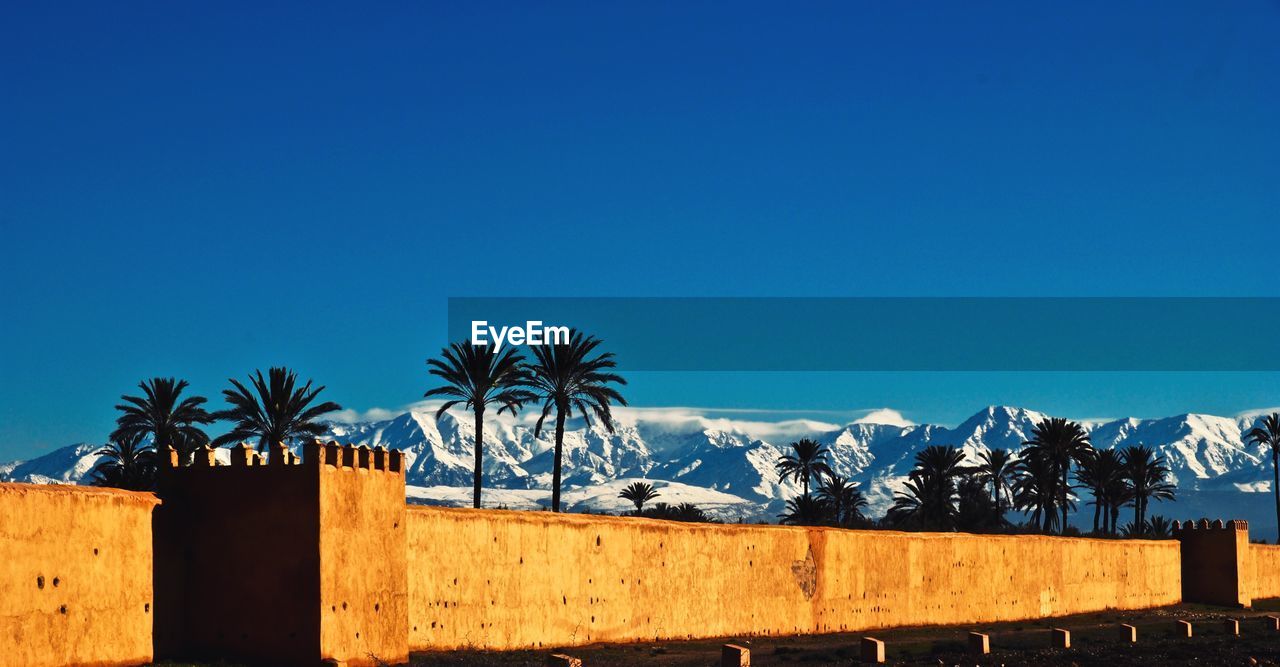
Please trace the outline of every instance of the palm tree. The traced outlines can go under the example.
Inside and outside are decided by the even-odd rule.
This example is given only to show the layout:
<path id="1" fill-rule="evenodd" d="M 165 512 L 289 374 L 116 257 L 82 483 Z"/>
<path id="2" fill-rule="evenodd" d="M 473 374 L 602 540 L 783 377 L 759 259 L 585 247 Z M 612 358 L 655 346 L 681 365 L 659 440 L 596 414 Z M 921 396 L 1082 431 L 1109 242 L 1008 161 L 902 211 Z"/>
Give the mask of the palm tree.
<path id="1" fill-rule="evenodd" d="M 210 439 L 200 426 L 212 423 L 214 419 L 202 406 L 207 399 L 200 396 L 181 397 L 188 384 L 185 380 L 156 377 L 139 383 L 144 396 L 121 396 L 123 403 L 114 407 L 122 413 L 116 420 L 117 428 L 108 436 L 111 441 L 117 443 L 138 440 L 150 436 L 156 452 L 171 448 L 178 451 L 181 464 L 189 464 L 193 450 L 208 443 Z"/>
<path id="2" fill-rule="evenodd" d="M 654 491 L 651 484 L 637 481 L 632 483 L 623 489 L 618 497 L 631 501 L 636 507 L 636 515 L 641 516 L 643 509 L 643 505 L 647 502 L 656 498 L 660 495 Z"/>
<path id="3" fill-rule="evenodd" d="M 514 415 L 524 403 L 533 398 L 532 393 L 519 387 L 523 379 L 522 364 L 524 360 L 512 347 L 500 353 L 495 352 L 496 346 L 475 346 L 469 341 L 454 343 L 442 350 L 440 358 L 428 359 L 429 373 L 440 378 L 446 384 L 426 392 L 425 397 L 445 396 L 449 398 L 437 411 L 435 416 L 437 420 L 450 408 L 460 403 L 473 412 L 475 433 L 473 479 L 473 507 L 480 508 L 484 441 L 484 415 L 488 405 L 497 405 L 499 416 L 506 410 Z"/>
<path id="4" fill-rule="evenodd" d="M 825 500 L 813 497 L 806 494 L 786 500 L 786 512 L 780 515 L 781 524 L 803 526 L 814 526 L 826 524 L 831 517 L 832 509 Z"/>
<path id="5" fill-rule="evenodd" d="M 659 502 L 642 514 L 646 517 L 685 522 L 716 522 L 702 510 L 692 503 L 682 503 L 676 506 L 672 506 L 666 503 Z"/>
<path id="6" fill-rule="evenodd" d="M 1030 521 L 1032 525 L 1045 532 L 1050 532 L 1057 526 L 1058 516 L 1056 510 L 1058 499 L 1057 489 L 1059 482 L 1056 470 L 1042 451 L 1028 449 L 1021 453 L 1015 465 L 1015 479 L 1012 490 L 1012 502 L 1015 509 L 1030 513 Z"/>
<path id="7" fill-rule="evenodd" d="M 894 523 L 932 529 L 949 529 L 954 527 L 956 516 L 956 479 L 967 470 L 962 466 L 965 456 L 957 447 L 932 445 L 915 454 L 915 467 L 911 472 L 905 485 L 906 491 L 895 494 L 895 502 L 886 516 Z"/>
<path id="8" fill-rule="evenodd" d="M 956 500 L 955 527 L 959 530 L 970 532 L 987 532 L 1002 527 L 1005 523 L 1002 508 L 986 489 L 986 482 L 978 474 L 963 474 L 956 483 Z"/>
<path id="9" fill-rule="evenodd" d="M 1170 537 L 1172 533 L 1172 522 L 1164 516 L 1155 515 L 1151 517 L 1148 523 L 1148 532 L 1150 536 L 1157 539 Z"/>
<path id="10" fill-rule="evenodd" d="M 1134 525 L 1141 527 L 1145 525 L 1146 511 L 1150 500 L 1175 500 L 1175 486 L 1166 480 L 1170 471 L 1163 457 L 1157 456 L 1153 449 L 1142 445 L 1125 447 L 1120 457 L 1124 472 L 1124 479 L 1129 490 L 1135 511 Z"/>
<path id="11" fill-rule="evenodd" d="M 832 475 L 833 472 L 827 463 L 828 450 L 825 446 L 807 438 L 795 442 L 791 444 L 792 453 L 781 456 L 775 465 L 780 481 L 786 481 L 789 477 L 802 483 L 804 497 L 810 495 L 810 483 L 812 478 L 821 475 Z"/>
<path id="12" fill-rule="evenodd" d="M 980 463 L 975 470 L 980 480 L 985 483 L 991 485 L 994 502 L 1002 513 L 1005 506 L 1003 499 L 1002 491 L 1008 488 L 1014 476 L 1014 460 L 1010 452 L 1004 449 L 993 449 L 978 454 Z"/>
<path id="13" fill-rule="evenodd" d="M 831 510 L 833 520 L 838 525 L 847 526 L 854 525 L 863 521 L 862 510 L 868 506 L 868 502 L 856 485 L 846 478 L 835 475 L 824 476 L 817 492 L 817 498 L 827 503 Z"/>
<path id="14" fill-rule="evenodd" d="M 325 387 L 312 388 L 312 381 L 308 380 L 303 386 L 298 387 L 296 373 L 284 367 L 271 367 L 265 379 L 259 369 L 249 377 L 253 392 L 235 379 L 229 379 L 234 388 L 222 391 L 225 399 L 232 407 L 212 414 L 214 419 L 234 422 L 232 430 L 212 441 L 215 447 L 236 442 L 256 439 L 258 450 L 263 452 L 270 444 L 281 443 L 287 444 L 295 439 L 321 436 L 327 428 L 316 420 L 324 414 L 343 409 L 335 402 L 326 402 L 315 405 L 310 405 Z"/>
<path id="15" fill-rule="evenodd" d="M 712 520 L 703 510 L 692 503 L 684 502 L 675 507 L 674 514 L 675 520 L 687 522 L 712 522 Z"/>
<path id="16" fill-rule="evenodd" d="M 1109 520 L 1106 526 L 1107 531 L 1113 535 L 1117 534 L 1120 510 L 1132 500 L 1132 495 L 1123 472 L 1123 467 L 1116 453 L 1115 464 L 1117 471 L 1105 490 L 1109 512 Z"/>
<path id="17" fill-rule="evenodd" d="M 155 451 L 148 445 L 144 445 L 141 435 L 130 438 L 114 439 L 96 454 L 104 458 L 97 463 L 92 472 L 92 485 L 111 487 L 139 491 L 151 490 L 155 487 L 156 465 Z"/>
<path id="18" fill-rule="evenodd" d="M 1091 450 L 1091 452 L 1082 458 L 1076 470 L 1076 481 L 1082 486 L 1089 489 L 1093 497 L 1091 503 L 1095 508 L 1093 520 L 1093 532 L 1098 533 L 1101 524 L 1102 532 L 1109 532 L 1108 523 L 1111 508 L 1117 499 L 1113 497 L 1117 488 L 1116 481 L 1122 478 L 1122 467 L 1115 450 Z"/>
<path id="19" fill-rule="evenodd" d="M 1148 525 L 1129 522 L 1122 527 L 1119 534 L 1124 537 L 1136 539 L 1141 538 L 1146 536 L 1148 532 Z"/>
<path id="20" fill-rule="evenodd" d="M 626 380 L 610 370 L 616 367 L 613 353 L 594 354 L 601 341 L 575 330 L 567 344 L 534 346 L 535 363 L 525 369 L 525 383 L 533 392 L 535 398 L 543 403 L 541 414 L 535 426 L 535 438 L 539 436 L 545 421 L 551 411 L 556 412 L 552 500 L 552 511 L 559 512 L 562 469 L 564 427 L 566 419 L 575 409 L 589 426 L 590 414 L 594 414 L 609 432 L 613 433 L 614 427 L 611 411 L 611 402 L 625 407 L 626 401 L 610 384 L 626 385 Z"/>
<path id="21" fill-rule="evenodd" d="M 930 517 L 929 499 L 937 495 L 933 489 L 929 488 L 931 483 L 917 478 L 908 478 L 904 484 L 905 492 L 895 492 L 894 503 L 887 512 L 885 518 L 888 523 L 901 528 L 926 528 L 937 525 L 934 522 L 940 519 L 949 522 L 952 517 L 950 512 L 939 518 L 935 510 Z"/>
<path id="22" fill-rule="evenodd" d="M 1090 502 L 1094 507 L 1093 523 L 1092 532 L 1097 533 L 1099 529 L 1100 519 L 1102 508 L 1101 492 L 1093 470 L 1094 462 L 1097 458 L 1097 452 L 1094 451 L 1082 458 L 1075 471 L 1075 478 L 1078 485 L 1091 490 L 1094 500 Z"/>
<path id="23" fill-rule="evenodd" d="M 1275 501 L 1278 525 L 1280 525 L 1280 413 L 1272 413 L 1261 422 L 1261 426 L 1253 428 L 1247 435 L 1246 439 L 1250 444 L 1265 445 L 1271 454 L 1273 466 L 1273 481 L 1272 488 Z"/>
<path id="24" fill-rule="evenodd" d="M 1024 456 L 1028 454 L 1028 450 L 1034 450 L 1043 454 L 1058 478 L 1055 503 L 1060 513 L 1060 526 L 1063 531 L 1067 525 L 1067 513 L 1071 504 L 1069 497 L 1070 493 L 1069 474 L 1073 463 L 1081 460 L 1091 448 L 1089 436 L 1078 423 L 1060 418 L 1047 418 L 1033 427 L 1031 439 L 1023 443 L 1026 448 L 1023 452 Z"/>

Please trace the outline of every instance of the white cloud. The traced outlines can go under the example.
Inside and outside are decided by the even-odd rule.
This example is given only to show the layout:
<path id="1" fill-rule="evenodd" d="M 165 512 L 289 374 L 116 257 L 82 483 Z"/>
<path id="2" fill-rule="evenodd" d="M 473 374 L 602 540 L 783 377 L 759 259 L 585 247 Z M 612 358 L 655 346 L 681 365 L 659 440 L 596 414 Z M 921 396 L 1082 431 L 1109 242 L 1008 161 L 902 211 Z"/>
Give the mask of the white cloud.
<path id="1" fill-rule="evenodd" d="M 352 409 L 345 409 L 324 415 L 325 420 L 341 423 L 348 423 L 382 421 L 392 419 L 406 410 L 398 411 L 375 407 L 362 412 Z"/>
<path id="2" fill-rule="evenodd" d="M 1236 415 L 1236 419 L 1255 419 L 1259 417 L 1267 416 L 1273 413 L 1280 413 L 1280 407 L 1271 407 L 1273 408 L 1254 409 L 1241 412 Z"/>
<path id="3" fill-rule="evenodd" d="M 868 412 L 854 421 L 854 423 L 867 424 L 879 424 L 905 427 L 916 426 L 915 422 L 908 419 L 899 411 L 889 408 L 879 408 Z"/>

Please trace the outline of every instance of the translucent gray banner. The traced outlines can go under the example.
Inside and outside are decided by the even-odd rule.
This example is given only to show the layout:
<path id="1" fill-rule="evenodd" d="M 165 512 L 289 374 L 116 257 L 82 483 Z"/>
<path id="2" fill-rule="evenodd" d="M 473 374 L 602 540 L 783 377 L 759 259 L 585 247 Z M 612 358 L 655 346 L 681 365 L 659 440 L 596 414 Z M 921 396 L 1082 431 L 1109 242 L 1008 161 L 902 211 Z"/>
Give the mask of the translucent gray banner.
<path id="1" fill-rule="evenodd" d="M 529 329 L 563 326 L 602 338 L 603 349 L 616 353 L 620 367 L 632 370 L 688 371 L 1280 371 L 1280 298 L 639 298 L 480 297 L 449 299 L 449 339 L 466 340 L 477 330 L 491 343 L 505 326 L 509 335 L 519 326 L 524 344 Z"/>

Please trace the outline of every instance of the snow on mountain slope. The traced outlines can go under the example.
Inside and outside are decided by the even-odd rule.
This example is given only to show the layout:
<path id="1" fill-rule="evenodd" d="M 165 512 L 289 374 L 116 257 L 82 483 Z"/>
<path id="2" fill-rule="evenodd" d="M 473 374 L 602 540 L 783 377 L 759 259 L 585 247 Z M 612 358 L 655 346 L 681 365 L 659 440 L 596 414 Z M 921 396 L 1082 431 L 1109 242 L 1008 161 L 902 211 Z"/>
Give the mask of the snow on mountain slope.
<path id="1" fill-rule="evenodd" d="M 77 483 L 87 479 L 101 457 L 96 453 L 102 449 L 102 445 L 82 443 L 62 448 L 30 460 L 0 464 L 0 481 L 15 481 L 33 483 Z"/>
<path id="2" fill-rule="evenodd" d="M 796 482 L 779 482 L 773 465 L 795 439 L 809 436 L 828 446 L 833 470 L 858 482 L 870 502 L 872 514 L 884 513 L 901 487 L 917 453 L 929 445 L 953 445 L 961 448 L 970 463 L 990 448 L 1019 449 L 1045 414 L 1016 407 L 989 406 L 954 427 L 909 424 L 896 416 L 891 424 L 857 422 L 843 425 L 804 420 L 768 422 L 707 417 L 693 410 L 665 411 L 630 410 L 621 415 L 613 433 L 594 421 L 590 427 L 577 418 L 567 421 L 564 442 L 564 501 L 571 507 L 601 511 L 626 509 L 616 492 L 630 480 L 647 479 L 664 489 L 664 502 L 695 502 L 724 519 L 775 520 L 786 499 L 800 493 Z M 1269 452 L 1244 442 L 1244 436 L 1262 417 L 1258 415 L 1236 418 L 1188 414 L 1159 419 L 1127 419 L 1085 423 L 1097 448 L 1149 445 L 1166 458 L 1179 487 L 1179 502 L 1158 504 L 1152 511 L 1171 516 L 1247 516 L 1271 528 L 1275 520 L 1262 511 L 1252 516 L 1254 504 L 1266 509 L 1272 477 Z M 471 415 L 458 411 L 435 417 L 434 411 L 414 409 L 387 420 L 331 424 L 327 439 L 400 449 L 406 452 L 411 500 L 464 504 L 470 498 L 475 432 Z M 553 423 L 535 437 L 531 418 L 503 416 L 485 420 L 485 504 L 533 508 L 547 503 L 552 476 L 554 440 Z M 0 480 L 35 482 L 83 482 L 96 463 L 98 444 L 67 447 L 27 461 L 0 465 Z"/>

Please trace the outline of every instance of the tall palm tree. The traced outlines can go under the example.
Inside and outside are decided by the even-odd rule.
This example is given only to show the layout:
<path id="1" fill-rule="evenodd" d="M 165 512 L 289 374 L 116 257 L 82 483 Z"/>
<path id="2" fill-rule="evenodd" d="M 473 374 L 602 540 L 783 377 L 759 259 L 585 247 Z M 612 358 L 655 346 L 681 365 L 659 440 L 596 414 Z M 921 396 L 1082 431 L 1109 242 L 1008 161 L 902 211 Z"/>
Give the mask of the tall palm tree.
<path id="1" fill-rule="evenodd" d="M 655 492 L 651 484 L 637 481 L 632 483 L 623 489 L 619 497 L 627 500 L 633 503 L 636 507 L 636 515 L 641 516 L 643 509 L 643 505 L 647 502 L 656 498 L 661 494 Z"/>
<path id="2" fill-rule="evenodd" d="M 155 487 L 156 463 L 155 451 L 148 445 L 144 444 L 142 435 L 128 438 L 114 439 L 96 454 L 103 457 L 93 469 L 91 481 L 95 485 L 141 491 L 151 490 Z"/>
<path id="3" fill-rule="evenodd" d="M 792 452 L 779 458 L 775 465 L 780 481 L 784 481 L 790 478 L 797 480 L 802 484 L 804 496 L 809 496 L 811 479 L 820 475 L 829 475 L 834 474 L 827 462 L 828 451 L 825 445 L 806 438 L 790 444 Z"/>
<path id="4" fill-rule="evenodd" d="M 817 498 L 827 503 L 831 510 L 832 518 L 837 525 L 848 526 L 856 524 L 863 520 L 862 510 L 868 506 L 868 502 L 855 483 L 846 478 L 835 475 L 829 475 L 822 478 L 817 494 Z"/>
<path id="5" fill-rule="evenodd" d="M 1003 498 L 1003 490 L 1008 488 L 1014 477 L 1014 458 L 1008 449 L 992 449 L 978 454 L 979 464 L 975 470 L 979 480 L 991 485 L 993 499 L 997 506 L 1002 512 L 1005 505 Z"/>
<path id="6" fill-rule="evenodd" d="M 1163 457 L 1156 455 L 1155 451 L 1144 445 L 1126 447 L 1121 454 L 1125 481 L 1130 493 L 1135 512 L 1134 524 L 1139 527 L 1145 526 L 1146 511 L 1150 500 L 1175 500 L 1175 486 L 1167 480 L 1170 470 Z"/>
<path id="7" fill-rule="evenodd" d="M 1123 471 L 1123 467 L 1118 454 L 1114 454 L 1114 464 L 1117 470 L 1105 490 L 1109 514 L 1109 519 L 1105 529 L 1114 536 L 1118 531 L 1120 509 L 1132 501 L 1132 494 Z"/>
<path id="8" fill-rule="evenodd" d="M 156 452 L 170 447 L 178 451 L 181 464 L 189 464 L 193 450 L 209 443 L 209 436 L 199 427 L 212 423 L 215 419 L 202 407 L 207 399 L 201 396 L 181 397 L 188 384 L 185 380 L 157 377 L 142 382 L 138 385 L 144 396 L 121 396 L 123 403 L 114 407 L 122 413 L 116 420 L 117 427 L 108 438 L 113 442 L 126 442 L 141 439 L 150 436 Z"/>
<path id="9" fill-rule="evenodd" d="M 1101 452 L 1094 451 L 1082 458 L 1075 472 L 1076 481 L 1080 486 L 1090 489 L 1094 499 L 1090 502 L 1094 507 L 1093 525 L 1092 532 L 1097 534 L 1100 524 L 1100 518 L 1104 516 L 1104 510 L 1105 506 L 1103 485 L 1097 473 L 1097 462 Z"/>
<path id="10" fill-rule="evenodd" d="M 1114 450 L 1094 450 L 1080 461 L 1076 471 L 1076 481 L 1083 487 L 1089 489 L 1093 497 L 1092 503 L 1095 507 L 1093 528 L 1094 532 L 1114 533 L 1115 529 L 1115 516 L 1118 512 L 1118 508 L 1127 502 L 1128 496 L 1124 483 L 1123 468 L 1118 453 Z"/>
<path id="11" fill-rule="evenodd" d="M 1271 454 L 1273 466 L 1273 481 L 1272 488 L 1275 501 L 1278 525 L 1280 527 L 1280 413 L 1272 413 L 1263 420 L 1260 426 L 1253 429 L 1246 435 L 1248 443 L 1267 446 Z"/>
<path id="12" fill-rule="evenodd" d="M 1060 513 L 1060 529 L 1065 530 L 1067 523 L 1067 513 L 1071 504 L 1069 498 L 1071 486 L 1068 480 L 1072 464 L 1082 459 L 1091 448 L 1089 436 L 1079 423 L 1060 418 L 1047 418 L 1033 427 L 1031 439 L 1024 442 L 1024 456 L 1030 449 L 1042 453 L 1053 469 L 1058 479 L 1055 503 Z"/>
<path id="13" fill-rule="evenodd" d="M 283 367 L 271 367 L 265 379 L 259 369 L 248 377 L 253 391 L 234 379 L 229 380 L 233 387 L 222 392 L 231 408 L 213 413 L 214 419 L 234 422 L 231 430 L 213 441 L 214 447 L 246 440 L 257 440 L 258 451 L 263 451 L 274 443 L 289 443 L 295 439 L 321 436 L 327 428 L 316 420 L 324 414 L 343 409 L 337 403 L 329 402 L 311 405 L 325 386 L 313 388 L 310 380 L 298 387 L 296 372 Z"/>
<path id="14" fill-rule="evenodd" d="M 496 346 L 475 346 L 469 341 L 454 343 L 442 350 L 440 358 L 428 359 L 429 373 L 441 379 L 446 384 L 426 392 L 425 397 L 443 396 L 449 399 L 439 407 L 435 416 L 437 420 L 450 408 L 460 403 L 473 412 L 475 434 L 473 480 L 473 506 L 480 509 L 484 439 L 484 415 L 488 406 L 496 404 L 499 416 L 506 410 L 514 415 L 524 403 L 532 399 L 534 394 L 521 388 L 523 358 L 512 347 L 500 353 L 495 352 Z"/>
<path id="15" fill-rule="evenodd" d="M 601 341 L 575 330 L 567 344 L 534 346 L 535 362 L 525 369 L 525 384 L 543 404 L 541 414 L 535 426 L 535 437 L 539 437 L 546 418 L 555 410 L 555 433 L 552 500 L 552 511 L 559 513 L 565 419 L 576 410 L 589 426 L 592 413 L 611 434 L 614 428 L 610 404 L 626 405 L 626 400 L 610 384 L 625 385 L 626 381 L 611 370 L 617 367 L 613 353 L 595 353 Z"/>
<path id="16" fill-rule="evenodd" d="M 1059 479 L 1055 468 L 1043 451 L 1029 448 L 1021 453 L 1015 465 L 1015 479 L 1012 490 L 1012 502 L 1015 509 L 1030 514 L 1030 521 L 1033 526 L 1045 532 L 1050 532 L 1057 526 L 1058 520 L 1057 508 Z"/>
<path id="17" fill-rule="evenodd" d="M 956 529 L 969 532 L 987 532 L 1001 527 L 1006 524 L 1002 509 L 987 490 L 985 481 L 979 476 L 971 473 L 959 476 L 956 486 L 956 504 L 955 525 Z"/>

